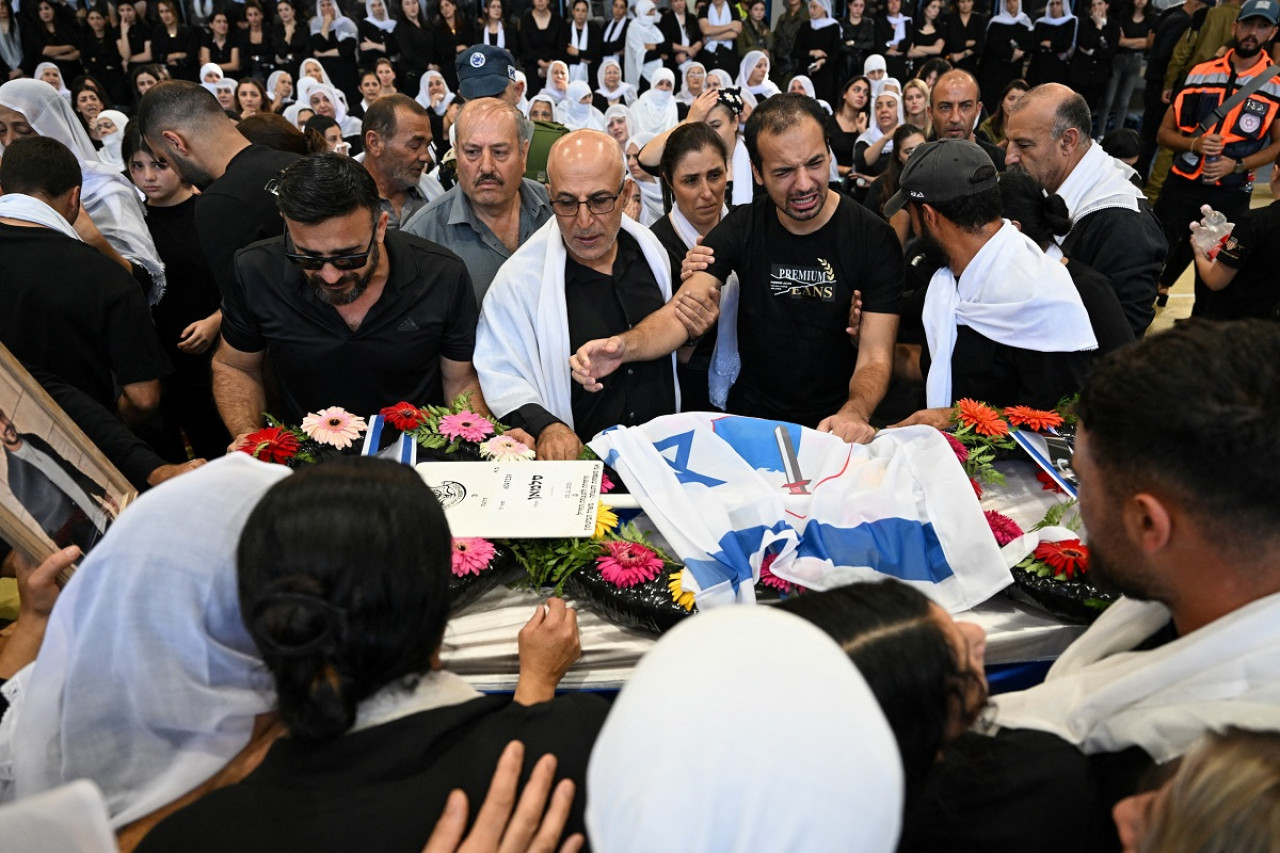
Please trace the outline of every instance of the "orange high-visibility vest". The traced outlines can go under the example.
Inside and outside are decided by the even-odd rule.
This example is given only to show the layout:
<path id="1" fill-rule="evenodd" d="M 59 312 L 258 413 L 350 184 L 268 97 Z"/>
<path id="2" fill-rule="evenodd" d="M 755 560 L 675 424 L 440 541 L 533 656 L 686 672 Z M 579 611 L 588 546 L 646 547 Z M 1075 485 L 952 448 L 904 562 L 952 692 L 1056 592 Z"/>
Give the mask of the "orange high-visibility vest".
<path id="1" fill-rule="evenodd" d="M 1203 120 L 1255 76 L 1264 72 L 1273 62 L 1265 51 L 1260 51 L 1256 62 L 1248 69 L 1237 76 L 1230 60 L 1235 51 L 1229 51 L 1226 55 L 1195 66 L 1187 76 L 1185 87 L 1176 96 L 1173 105 L 1176 127 L 1189 136 Z M 1267 146 L 1272 124 L 1280 110 L 1280 79 L 1276 77 L 1231 109 L 1223 119 L 1208 130 L 1207 134 L 1220 134 L 1225 144 L 1222 155 L 1238 162 Z M 1172 168 L 1173 173 L 1192 180 L 1199 179 L 1203 171 L 1203 157 L 1189 151 L 1176 155 Z M 1216 186 L 1237 186 L 1246 192 L 1252 189 L 1253 176 L 1251 172 L 1228 175 L 1216 182 Z"/>

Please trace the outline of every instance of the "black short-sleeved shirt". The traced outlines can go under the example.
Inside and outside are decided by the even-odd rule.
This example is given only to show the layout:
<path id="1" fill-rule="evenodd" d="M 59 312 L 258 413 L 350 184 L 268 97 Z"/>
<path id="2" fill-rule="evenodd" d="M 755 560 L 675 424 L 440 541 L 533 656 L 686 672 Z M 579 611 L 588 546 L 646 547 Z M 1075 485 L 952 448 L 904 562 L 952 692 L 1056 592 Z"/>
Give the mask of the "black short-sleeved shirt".
<path id="1" fill-rule="evenodd" d="M 236 252 L 252 243 L 282 234 L 284 225 L 276 204 L 276 197 L 266 188 L 284 169 L 299 158 L 297 154 L 275 150 L 262 145 L 250 145 L 232 158 L 222 176 L 210 184 L 197 198 L 195 218 L 200 243 L 218 288 L 224 291 L 231 276 L 232 260 Z"/>
<path id="2" fill-rule="evenodd" d="M 334 307 L 321 301 L 302 272 L 285 259 L 283 237 L 259 242 L 237 253 L 231 285 L 224 291 L 222 336 L 231 347 L 244 352 L 268 351 L 279 381 L 285 409 L 279 416 L 295 424 L 307 413 L 335 404 L 364 417 L 404 399 L 417 404 L 445 404 L 439 358 L 469 363 L 472 358 L 478 313 L 471 282 L 461 261 L 442 247 L 405 233 L 387 230 L 384 246 L 391 264 L 384 290 L 357 330 L 350 329 Z"/>
<path id="3" fill-rule="evenodd" d="M 51 229 L 0 224 L 0 341 L 21 361 L 39 366 L 59 376 L 114 413 L 117 403 L 116 386 L 158 379 L 172 370 L 162 349 L 143 293 L 130 275 L 96 250 Z"/>
<path id="4" fill-rule="evenodd" d="M 861 290 L 864 314 L 898 314 L 901 306 L 902 264 L 900 244 L 890 226 L 849 198 L 837 193 L 838 208 L 828 223 L 811 235 L 797 236 L 785 229 L 771 200 L 767 196 L 732 211 L 703 241 L 714 250 L 715 261 L 707 271 L 722 282 L 735 270 L 741 282 L 737 326 L 741 373 L 730 394 L 728 408 L 733 413 L 789 421 L 812 427 L 845 404 L 858 353 L 845 334 L 853 291 Z"/>
<path id="5" fill-rule="evenodd" d="M 959 326 L 951 359 L 953 399 L 971 398 L 998 406 L 1027 405 L 1042 409 L 1052 409 L 1064 398 L 1079 391 L 1096 351 L 1064 352 L 1041 352 L 998 343 L 966 326 Z M 932 364 L 927 346 L 921 353 L 921 371 L 927 376 Z"/>
<path id="6" fill-rule="evenodd" d="M 1217 263 L 1238 271 L 1226 288 L 1208 293 L 1207 305 L 1197 304 L 1197 315 L 1210 319 L 1226 320 L 1248 318 L 1274 318 L 1280 302 L 1280 240 L 1280 201 L 1274 201 L 1267 207 L 1249 211 L 1235 227 L 1217 256 Z"/>
<path id="7" fill-rule="evenodd" d="M 590 340 L 609 338 L 628 330 L 666 303 L 638 242 L 630 235 L 620 230 L 611 275 L 604 275 L 567 257 L 564 280 L 570 348 L 571 353 Z M 571 392 L 571 406 L 576 433 L 584 443 L 603 430 L 616 425 L 633 426 L 676 411 L 675 384 L 670 358 L 665 356 L 652 361 L 630 363 L 602 380 L 603 390 L 592 394 L 575 384 Z M 506 419 L 537 436 L 557 419 L 538 404 L 525 404 Z"/>

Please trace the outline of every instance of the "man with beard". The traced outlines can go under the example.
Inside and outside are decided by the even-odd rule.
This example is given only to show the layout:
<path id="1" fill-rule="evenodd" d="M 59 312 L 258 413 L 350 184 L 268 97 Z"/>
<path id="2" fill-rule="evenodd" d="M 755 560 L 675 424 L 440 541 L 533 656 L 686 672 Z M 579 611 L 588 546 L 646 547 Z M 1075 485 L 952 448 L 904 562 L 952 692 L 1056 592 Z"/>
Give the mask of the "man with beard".
<path id="1" fill-rule="evenodd" d="M 1036 179 L 1048 193 L 1057 193 L 1065 202 L 1073 224 L 1069 233 L 1059 241 L 1063 254 L 1108 276 L 1135 336 L 1140 338 L 1153 319 L 1157 280 L 1169 247 L 1161 226 L 1148 207 L 1144 196 L 1130 181 L 1133 170 L 1110 156 L 1090 139 L 1092 116 L 1085 99 L 1063 84 L 1051 83 L 1035 87 L 1017 100 L 1006 121 L 1007 150 L 1006 163 L 1009 169 L 1024 171 Z"/>
<path id="2" fill-rule="evenodd" d="M 1176 95 L 1157 134 L 1159 144 L 1174 151 L 1173 164 L 1154 211 L 1164 226 L 1171 251 L 1159 283 L 1166 292 L 1193 260 L 1187 225 L 1201 218 L 1199 207 L 1205 203 L 1226 216 L 1229 221 L 1238 222 L 1250 206 L 1255 170 L 1272 163 L 1280 153 L 1280 122 L 1274 121 L 1280 110 L 1280 79 L 1271 79 L 1242 102 L 1223 112 L 1219 108 L 1237 91 L 1265 72 L 1273 62 L 1262 46 L 1270 44 L 1277 34 L 1280 0 L 1250 0 L 1244 3 L 1233 26 L 1234 47 L 1221 56 L 1193 67 L 1182 90 Z M 1212 314 L 1211 304 L 1214 296 L 1197 271 L 1193 315 Z M 1207 123 L 1205 131 L 1197 132 L 1198 127 Z"/>
<path id="3" fill-rule="evenodd" d="M 438 181 L 425 173 L 431 162 L 432 134 L 428 112 L 412 98 L 402 94 L 393 94 L 378 98 L 370 105 L 363 118 L 364 152 L 359 158 L 376 182 L 382 202 L 382 210 L 388 214 L 388 227 L 398 230 L 417 212 L 445 192 Z"/>
<path id="4" fill-rule="evenodd" d="M 213 360 L 213 391 L 221 416 L 236 442 L 261 426 L 266 403 L 263 382 L 263 364 L 269 353 L 282 400 L 281 419 L 296 424 L 309 412 L 336 405 L 363 417 L 402 400 L 419 405 L 440 405 L 470 391 L 472 411 L 487 413 L 471 361 L 477 313 L 472 287 L 462 262 L 442 247 L 388 228 L 374 180 L 359 163 L 338 154 L 304 156 L 278 178 L 277 201 L 286 228 L 283 237 L 257 243 L 236 254 L 232 283 L 224 290 L 222 342 Z"/>
<path id="5" fill-rule="evenodd" d="M 907 208 L 929 266 L 936 266 L 925 297 L 923 313 L 927 350 L 916 345 L 903 345 L 913 355 L 898 362 L 905 378 L 926 384 L 926 407 L 898 425 L 928 423 L 942 429 L 949 424 L 956 399 L 979 399 L 1000 407 L 1026 405 L 1045 410 L 1079 390 L 1097 345 L 1088 314 L 1065 266 L 1048 256 L 1013 224 L 1005 220 L 996 171 L 987 154 L 972 141 L 946 139 L 919 145 L 902 172 L 899 191 L 885 204 L 886 216 Z"/>
<path id="6" fill-rule="evenodd" d="M 1211 323 L 1194 319 L 1103 357 L 1081 391 L 1073 468 L 1078 478 L 1080 509 L 1088 535 L 1087 580 L 1123 593 L 1060 657 L 1041 686 L 997 696 L 986 734 L 968 733 L 947 747 L 916 806 L 929 820 L 906 819 L 902 850 L 968 849 L 1057 851 L 1110 849 L 1112 844 L 1079 843 L 1080 833 L 1118 799 L 1133 792 L 1144 769 L 1179 757 L 1206 732 L 1232 726 L 1267 731 L 1280 727 L 1280 504 L 1280 446 L 1274 441 L 1280 385 L 1280 326 L 1263 320 Z M 1037 760 L 1056 744 L 1069 746 L 1090 764 L 1102 803 L 1090 805 L 1087 787 L 1062 786 L 1060 772 Z"/>
<path id="7" fill-rule="evenodd" d="M 930 91 L 930 114 L 935 136 L 939 139 L 959 139 L 976 142 L 989 157 L 998 170 L 1005 171 L 1005 149 L 990 143 L 973 133 L 983 106 L 978 81 L 970 72 L 960 69 L 954 69 L 941 75 Z"/>
<path id="8" fill-rule="evenodd" d="M 140 102 L 137 120 L 149 148 L 178 172 L 184 181 L 200 189 L 195 206 L 195 222 L 200 243 L 219 289 L 225 292 L 231 278 L 233 257 L 238 250 L 258 240 L 281 235 L 283 226 L 271 191 L 272 180 L 300 155 L 250 143 L 238 130 L 209 91 L 189 81 L 167 81 L 151 88 Z"/>
<path id="9" fill-rule="evenodd" d="M 713 257 L 708 267 L 689 276 L 674 300 L 624 334 L 585 343 L 571 361 L 574 379 L 591 391 L 624 363 L 650 360 L 697 341 L 697 325 L 714 318 L 718 300 L 721 322 L 713 369 L 731 373 L 730 365 L 741 363 L 726 403 L 731 413 L 797 423 L 836 434 L 848 442 L 869 442 L 875 432 L 868 422 L 890 383 L 901 299 L 902 265 L 900 244 L 886 222 L 828 186 L 829 164 L 825 111 L 813 98 L 785 93 L 765 100 L 748 119 L 745 139 L 755 179 L 768 193 L 730 212 L 702 241 Z M 862 293 L 860 340 L 853 346 L 845 333 L 855 292 Z M 719 288 L 736 271 L 740 287 L 720 297 Z M 736 347 L 726 328 L 736 331 Z"/>
<path id="10" fill-rule="evenodd" d="M 406 222 L 403 229 L 410 233 L 447 246 L 465 261 L 480 304 L 499 269 L 552 215 L 544 186 L 524 177 L 533 124 L 513 106 L 492 96 L 466 102 L 455 121 L 457 184 Z"/>

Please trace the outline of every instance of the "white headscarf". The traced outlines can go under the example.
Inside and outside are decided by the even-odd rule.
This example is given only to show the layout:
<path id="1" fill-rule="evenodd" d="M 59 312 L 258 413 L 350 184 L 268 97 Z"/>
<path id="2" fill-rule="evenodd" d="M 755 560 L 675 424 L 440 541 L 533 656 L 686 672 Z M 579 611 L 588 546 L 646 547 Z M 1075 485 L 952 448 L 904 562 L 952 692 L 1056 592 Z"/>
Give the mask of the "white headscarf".
<path id="1" fill-rule="evenodd" d="M 301 99 L 300 95 L 304 80 L 314 80 L 314 78 L 309 77 L 306 72 L 309 65 L 314 65 L 320 69 L 323 84 L 332 86 L 333 83 L 327 71 L 320 60 L 311 57 L 307 57 L 300 64 L 298 78 L 295 82 L 295 89 Z"/>
<path id="2" fill-rule="evenodd" d="M 519 103 L 516 105 L 519 110 L 527 115 L 529 106 L 529 101 L 527 97 L 528 87 L 528 81 L 527 77 L 523 71 L 515 70 L 515 78 L 522 88 L 521 90 L 522 94 Z"/>
<path id="3" fill-rule="evenodd" d="M 372 4 L 373 0 L 365 0 L 366 16 L 364 20 L 371 25 L 384 32 L 389 33 L 393 32 L 397 24 L 396 20 L 389 15 L 385 3 L 383 11 L 384 15 L 382 19 L 375 18 L 372 8 Z"/>
<path id="4" fill-rule="evenodd" d="M 988 25 L 988 30 L 992 24 L 998 23 L 1010 25 L 1019 24 L 1025 27 L 1029 30 L 1033 29 L 1033 23 L 1023 10 L 1023 5 L 1022 0 L 1017 0 L 1018 4 L 1017 15 L 1010 15 L 1007 11 L 1004 5 L 1004 0 L 998 0 L 999 7 L 1000 11 L 989 20 Z"/>
<path id="5" fill-rule="evenodd" d="M 341 134 L 345 138 L 356 136 L 360 134 L 362 123 L 359 119 L 348 115 L 346 100 L 334 86 L 312 82 L 312 85 L 305 87 L 306 101 L 302 102 L 315 111 L 310 99 L 316 94 L 324 93 L 329 98 L 334 108 L 334 120 L 339 125 Z"/>
<path id="6" fill-rule="evenodd" d="M 307 102 L 298 101 L 290 105 L 283 111 L 282 116 L 291 123 L 294 127 L 298 127 L 298 121 L 299 113 L 303 110 L 314 111 Z"/>
<path id="7" fill-rule="evenodd" d="M 692 93 L 689 87 L 688 78 L 689 73 L 694 67 L 702 69 L 704 75 L 703 86 L 703 91 L 706 91 L 706 67 L 700 62 L 692 61 L 687 63 L 682 70 L 681 86 L 679 92 L 675 95 L 678 102 L 691 106 L 697 96 Z"/>
<path id="8" fill-rule="evenodd" d="M 243 624 L 238 601 L 235 550 L 245 519 L 267 489 L 288 475 L 289 469 L 233 453 L 145 494 L 118 519 L 66 586 L 55 608 L 37 661 L 19 673 L 22 698 L 5 716 L 0 728 L 11 737 L 16 796 L 42 792 L 76 778 L 87 778 L 100 786 L 117 829 L 171 802 L 218 773 L 249 741 L 255 716 L 273 709 L 275 689 Z"/>
<path id="9" fill-rule="evenodd" d="M 164 269 L 145 221 L 145 213 L 135 188 L 117 169 L 102 162 L 83 127 L 67 100 L 61 97 L 53 87 L 39 79 L 19 78 L 0 85 L 0 104 L 22 114 L 36 134 L 56 139 L 68 147 L 80 162 L 82 173 L 81 205 L 107 241 L 126 259 L 144 268 L 152 279 L 152 287 L 148 297 L 150 304 L 155 305 L 163 295 L 166 284 Z"/>
<path id="10" fill-rule="evenodd" d="M 284 70 L 276 70 L 269 75 L 266 88 L 269 96 L 274 102 L 276 98 L 276 85 L 282 76 L 288 73 Z M 293 103 L 294 97 L 288 97 L 283 99 L 280 103 L 273 103 L 276 108 L 288 104 Z M 292 90 L 296 96 L 296 80 Z"/>
<path id="11" fill-rule="evenodd" d="M 55 63 L 49 62 L 41 62 L 36 66 L 32 78 L 38 80 L 42 80 L 42 75 L 45 69 L 52 69 L 58 73 L 59 84 L 56 90 L 58 94 L 70 101 L 71 94 L 62 75 L 61 70 Z M 13 13 L 16 19 L 16 11 Z"/>
<path id="12" fill-rule="evenodd" d="M 875 118 L 875 101 L 882 97 L 892 97 L 896 100 L 897 124 L 902 125 L 904 117 L 901 95 L 893 90 L 884 90 L 872 100 L 870 112 L 868 129 L 859 134 L 854 144 L 864 142 L 875 145 L 885 134 L 880 128 Z M 891 139 L 882 147 L 882 156 L 893 151 L 893 143 Z"/>
<path id="13" fill-rule="evenodd" d="M 102 135 L 100 140 L 103 146 L 99 153 L 101 161 L 118 169 L 123 169 L 125 165 L 122 158 L 122 147 L 124 136 L 124 132 L 129 120 L 123 113 L 115 110 L 104 110 L 98 114 L 98 119 L 107 118 L 115 125 L 116 130 L 113 134 Z"/>
<path id="14" fill-rule="evenodd" d="M 769 66 L 769 59 L 763 51 L 753 50 L 748 52 L 741 62 L 736 83 L 744 92 L 749 92 L 758 99 L 768 98 L 779 93 L 779 88 L 769 78 L 767 70 L 763 83 L 751 87 L 747 82 L 758 64 L 762 62 Z"/>
<path id="15" fill-rule="evenodd" d="M 608 133 L 608 126 L 614 117 L 620 116 L 625 120 L 626 134 L 626 138 L 629 139 L 635 135 L 635 129 L 634 120 L 631 111 L 627 106 L 620 104 L 610 106 L 604 113 L 605 132 Z"/>
<path id="16" fill-rule="evenodd" d="M 342 9 L 337 0 L 333 0 L 335 16 L 329 30 L 336 40 L 358 39 L 358 28 L 354 22 L 343 14 Z M 324 0 L 316 0 L 315 15 L 310 22 L 310 33 L 314 35 L 319 33 L 323 27 L 323 18 L 321 12 L 321 5 Z"/>
<path id="17" fill-rule="evenodd" d="M 712 78 L 719 80 L 721 84 L 720 88 L 731 88 L 735 85 L 733 79 L 727 71 L 723 69 L 715 69 L 707 73 L 707 77 L 708 81 Z"/>
<path id="18" fill-rule="evenodd" d="M 614 101 L 620 98 L 627 104 L 632 103 L 636 97 L 635 87 L 625 81 L 621 65 L 615 57 L 607 57 L 602 60 L 597 72 L 597 80 L 598 88 L 594 91 L 609 101 Z M 610 66 L 618 67 L 620 77 L 617 88 L 610 89 L 605 82 L 605 69 Z"/>
<path id="19" fill-rule="evenodd" d="M 594 746 L 587 771 L 586 823 L 591 845 L 601 853 L 636 853 L 659 850 L 836 853 L 888 853 L 895 850 L 903 818 L 904 776 L 895 738 L 870 688 L 840 647 L 819 629 L 799 617 L 767 607 L 725 607 L 702 613 L 667 632 L 640 662 L 614 704 Z M 748 733 L 763 726 L 779 735 L 777 748 L 761 747 Z"/>
<path id="20" fill-rule="evenodd" d="M 832 12 L 830 0 L 814 0 L 824 9 L 824 15 L 820 18 L 810 18 L 810 27 L 815 30 L 820 30 L 826 27 L 837 24 L 839 22 L 832 17 Z"/>
<path id="21" fill-rule="evenodd" d="M 641 211 L 639 221 L 644 227 L 649 227 L 665 215 L 662 182 L 654 175 L 652 181 L 638 181 L 628 172 L 628 180 L 635 184 L 641 195 Z M 655 138 L 656 134 L 641 132 L 629 139 L 623 149 L 624 157 L 628 156 L 631 147 L 635 146 L 637 153 L 643 150 L 646 145 Z"/>
<path id="22" fill-rule="evenodd" d="M 560 60 L 555 60 L 548 65 L 546 82 L 541 92 L 549 95 L 557 105 L 565 96 L 568 89 L 559 89 L 554 86 L 553 81 L 552 72 L 556 65 L 560 65 L 565 69 L 566 81 L 570 81 L 568 64 Z"/>
<path id="23" fill-rule="evenodd" d="M 591 96 L 590 84 L 576 79 L 568 84 L 566 97 L 555 107 L 556 121 L 572 130 L 583 129 L 605 130 L 604 115 L 591 104 L 590 100 L 582 104 L 580 99 Z"/>
<path id="24" fill-rule="evenodd" d="M 554 122 L 557 105 L 554 99 L 550 95 L 540 92 L 529 100 L 526 112 L 526 118 L 532 113 L 533 104 L 540 101 L 547 103 L 551 106 L 552 116 Z"/>
<path id="25" fill-rule="evenodd" d="M 238 83 L 235 79 L 224 76 L 214 83 L 208 85 L 212 87 L 211 90 L 216 97 L 219 92 L 228 92 L 232 93 L 234 106 L 234 96 Z"/>
<path id="26" fill-rule="evenodd" d="M 662 66 L 661 59 L 645 60 L 646 44 L 661 44 L 665 39 L 657 23 L 656 7 L 653 0 L 638 0 L 635 4 L 635 17 L 627 29 L 625 59 L 625 80 L 639 89 L 641 78 L 652 81 L 652 75 Z"/>
<path id="27" fill-rule="evenodd" d="M 1049 12 L 1050 6 L 1047 4 L 1045 8 L 1045 14 L 1035 20 L 1036 25 L 1043 23 L 1054 26 L 1058 26 L 1072 21 L 1076 21 L 1076 17 L 1073 12 L 1070 0 L 1063 0 L 1063 13 L 1062 17 L 1056 18 L 1050 17 Z"/>
<path id="28" fill-rule="evenodd" d="M 456 97 L 447 84 L 446 80 L 439 71 L 429 70 L 420 78 L 419 92 L 415 100 L 424 108 L 433 110 L 437 116 L 443 116 L 449 105 Z M 444 88 L 445 93 L 444 97 L 438 105 L 432 105 L 428 89 L 429 83 L 432 78 L 438 78 Z"/>
<path id="29" fill-rule="evenodd" d="M 630 108 L 637 133 L 649 133 L 658 134 L 674 128 L 679 123 L 679 114 L 673 91 L 662 91 L 657 88 L 658 82 L 669 81 L 674 88 L 674 74 L 670 69 L 660 68 L 654 73 L 652 81 L 655 86 L 641 95 Z"/>

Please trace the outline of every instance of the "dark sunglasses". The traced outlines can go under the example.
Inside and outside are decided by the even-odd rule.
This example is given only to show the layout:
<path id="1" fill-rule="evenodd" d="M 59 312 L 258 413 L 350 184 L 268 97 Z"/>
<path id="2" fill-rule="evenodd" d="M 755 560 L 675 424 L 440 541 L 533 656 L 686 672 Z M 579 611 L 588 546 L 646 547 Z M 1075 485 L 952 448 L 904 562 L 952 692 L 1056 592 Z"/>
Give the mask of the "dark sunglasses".
<path id="1" fill-rule="evenodd" d="M 376 227 L 364 252 L 357 254 L 333 256 L 317 256 L 297 253 L 289 250 L 291 246 L 296 248 L 286 227 L 285 232 L 285 256 L 294 265 L 304 270 L 313 271 L 321 270 L 325 264 L 330 264 L 336 269 L 342 271 L 349 271 L 358 269 L 365 266 L 374 247 L 377 231 Z"/>

